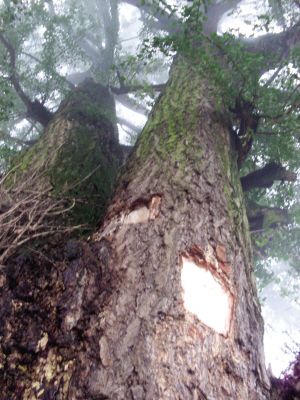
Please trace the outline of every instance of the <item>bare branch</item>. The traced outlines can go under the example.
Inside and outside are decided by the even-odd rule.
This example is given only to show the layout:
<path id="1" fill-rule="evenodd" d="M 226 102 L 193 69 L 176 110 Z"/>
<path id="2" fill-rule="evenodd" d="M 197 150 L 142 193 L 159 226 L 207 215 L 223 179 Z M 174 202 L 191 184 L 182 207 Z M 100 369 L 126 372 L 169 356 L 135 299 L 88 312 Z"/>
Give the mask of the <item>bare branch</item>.
<path id="1" fill-rule="evenodd" d="M 43 105 L 37 100 L 32 101 L 24 91 L 21 86 L 19 80 L 17 72 L 16 63 L 16 53 L 14 48 L 10 42 L 5 38 L 2 32 L 0 32 L 0 41 L 4 46 L 9 54 L 10 60 L 10 65 L 11 73 L 10 80 L 16 92 L 26 107 L 27 108 L 28 116 L 31 118 L 42 124 L 40 125 L 46 126 L 52 118 L 53 114 Z"/>
<path id="2" fill-rule="evenodd" d="M 3 178 L 0 183 L 0 264 L 2 264 L 22 246 L 36 238 L 40 238 L 52 235 L 66 235 L 78 229 L 87 228 L 82 225 L 70 226 L 66 226 L 63 215 L 71 211 L 77 202 L 73 198 L 69 200 L 63 197 L 57 198 L 51 196 L 52 186 L 45 186 L 43 189 L 35 190 L 30 189 L 39 182 L 41 182 L 42 176 L 35 172 L 21 183 L 6 189 L 3 184 L 10 174 L 14 172 L 19 166 L 19 164 Z M 88 178 L 96 170 L 93 170 L 84 180 Z M 58 215 L 61 218 L 57 219 Z"/>
<path id="3" fill-rule="evenodd" d="M 117 124 L 118 122 L 120 125 L 124 125 L 131 130 L 136 133 L 140 132 L 139 131 L 138 127 L 127 120 L 124 119 L 119 117 L 117 120 Z"/>
<path id="4" fill-rule="evenodd" d="M 126 95 L 120 95 L 119 97 L 118 95 L 117 101 L 127 108 L 128 108 L 142 115 L 146 116 L 148 115 L 148 111 L 147 108 L 140 104 L 136 104 L 138 103 L 136 102 L 128 96 Z"/>
<path id="5" fill-rule="evenodd" d="M 275 181 L 287 181 L 292 182 L 296 181 L 297 177 L 296 173 L 287 170 L 280 164 L 275 162 L 271 162 L 262 168 L 255 171 L 241 178 L 241 182 L 242 186 L 244 192 L 256 188 L 268 188 L 272 186 Z"/>
<path id="6" fill-rule="evenodd" d="M 66 79 L 68 83 L 74 87 L 74 85 L 77 85 L 81 83 L 86 79 L 88 78 L 92 78 L 92 73 L 90 69 L 87 70 L 83 72 L 78 72 L 72 73 L 66 76 Z"/>
<path id="7" fill-rule="evenodd" d="M 53 74 L 61 79 L 65 80 L 65 81 L 70 89 L 73 90 L 75 87 L 73 83 L 66 78 L 57 73 L 54 69 L 54 72 L 52 69 L 52 72 Z M 40 64 L 43 62 L 40 59 L 33 55 L 29 53 L 22 51 L 21 55 L 22 54 L 23 54 L 29 58 L 30 58 Z"/>
<path id="8" fill-rule="evenodd" d="M 8 133 L 1 130 L 0 133 L 0 139 L 2 139 L 5 141 L 10 142 L 23 146 L 30 146 L 34 145 L 37 141 L 38 140 L 23 140 L 16 137 L 13 137 Z M 31 130 L 33 129 L 34 125 L 35 124 L 33 124 L 30 129 Z"/>
<path id="9" fill-rule="evenodd" d="M 270 77 L 264 84 L 263 87 L 265 88 L 269 86 L 270 84 L 274 82 L 274 81 L 277 77 L 284 67 L 284 63 L 281 63 L 279 66 Z"/>

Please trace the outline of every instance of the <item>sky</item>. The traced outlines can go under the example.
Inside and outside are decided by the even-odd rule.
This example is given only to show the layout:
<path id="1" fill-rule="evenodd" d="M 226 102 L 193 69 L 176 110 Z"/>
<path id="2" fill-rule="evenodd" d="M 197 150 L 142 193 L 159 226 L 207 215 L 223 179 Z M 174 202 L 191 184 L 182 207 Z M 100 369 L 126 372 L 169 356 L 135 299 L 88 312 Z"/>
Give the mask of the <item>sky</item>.
<path id="1" fill-rule="evenodd" d="M 265 332 L 264 341 L 266 361 L 267 367 L 270 363 L 272 371 L 275 376 L 279 376 L 281 372 L 288 368 L 289 364 L 294 358 L 295 352 L 299 351 L 300 335 L 300 301 L 298 297 L 299 290 L 296 288 L 288 294 L 281 293 L 280 287 L 275 281 L 265 287 L 260 295 L 262 303 L 262 312 L 265 323 Z M 296 284 L 300 285 L 300 280 L 295 280 L 288 265 L 283 262 L 274 262 L 272 268 L 279 281 L 284 279 L 286 287 L 291 288 Z"/>

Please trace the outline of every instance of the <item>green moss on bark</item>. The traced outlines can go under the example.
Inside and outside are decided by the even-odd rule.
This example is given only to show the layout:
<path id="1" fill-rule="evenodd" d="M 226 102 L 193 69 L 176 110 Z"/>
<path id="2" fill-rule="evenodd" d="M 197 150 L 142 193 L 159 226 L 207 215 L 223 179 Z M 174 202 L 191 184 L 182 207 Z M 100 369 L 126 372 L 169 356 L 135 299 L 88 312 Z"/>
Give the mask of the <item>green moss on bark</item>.
<path id="1" fill-rule="evenodd" d="M 50 185 L 52 198 L 64 198 L 67 202 L 75 204 L 71 211 L 67 216 L 67 222 L 75 225 L 82 224 L 92 226 L 98 223 L 103 216 L 107 202 L 111 195 L 113 190 L 121 160 L 121 154 L 114 122 L 115 118 L 114 102 L 107 89 L 90 81 L 75 90 L 63 103 L 36 145 L 21 153 L 14 161 L 13 172 L 6 181 L 7 187 L 14 187 L 27 180 L 29 185 L 32 176 L 33 190 L 42 191 Z"/>
<path id="2" fill-rule="evenodd" d="M 142 159 L 146 159 L 154 146 L 161 160 L 170 159 L 177 164 L 180 169 L 184 170 L 186 157 L 192 156 L 196 162 L 201 161 L 201 149 L 191 149 L 194 132 L 199 122 L 199 107 L 201 107 L 200 99 L 204 98 L 201 92 L 203 85 L 201 78 L 197 70 L 181 60 L 180 62 L 175 63 L 172 69 L 172 78 L 169 82 L 163 95 L 156 105 L 154 109 L 151 117 L 146 125 L 138 143 L 138 156 Z M 195 87 L 199 87 L 199 94 L 195 94 Z"/>

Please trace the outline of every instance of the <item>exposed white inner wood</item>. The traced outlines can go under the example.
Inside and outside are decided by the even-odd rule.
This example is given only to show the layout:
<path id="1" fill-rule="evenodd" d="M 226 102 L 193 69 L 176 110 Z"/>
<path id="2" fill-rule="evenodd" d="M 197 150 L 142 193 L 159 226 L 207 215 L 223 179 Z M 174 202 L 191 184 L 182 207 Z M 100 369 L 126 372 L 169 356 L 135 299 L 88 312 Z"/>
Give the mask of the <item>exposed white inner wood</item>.
<path id="1" fill-rule="evenodd" d="M 184 303 L 186 310 L 194 314 L 206 325 L 213 329 L 220 334 L 227 335 L 230 325 L 232 302 L 231 295 L 216 279 L 210 271 L 197 265 L 190 259 L 183 257 L 182 260 L 183 264 L 181 276 L 181 280 L 183 291 Z"/>

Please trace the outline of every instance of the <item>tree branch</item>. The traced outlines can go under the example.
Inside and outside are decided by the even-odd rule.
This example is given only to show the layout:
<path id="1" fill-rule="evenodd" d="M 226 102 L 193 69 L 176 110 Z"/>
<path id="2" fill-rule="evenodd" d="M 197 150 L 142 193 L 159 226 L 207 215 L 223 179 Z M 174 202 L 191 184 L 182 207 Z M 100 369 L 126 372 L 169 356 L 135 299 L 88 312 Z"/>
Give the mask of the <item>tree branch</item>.
<path id="1" fill-rule="evenodd" d="M 279 33 L 270 33 L 260 36 L 256 38 L 244 38 L 240 37 L 239 41 L 243 43 L 247 51 L 255 53 L 259 53 L 265 55 L 268 62 L 267 68 L 269 69 L 273 66 L 275 66 L 285 58 L 300 42 L 300 22 L 297 22 L 295 25 L 286 30 Z"/>
<path id="2" fill-rule="evenodd" d="M 154 27 L 159 30 L 163 30 L 171 34 L 178 33 L 181 29 L 182 25 L 179 20 L 174 14 L 170 15 L 163 9 L 158 9 L 158 6 L 150 1 L 143 2 L 140 0 L 122 0 L 122 2 L 129 4 L 138 8 L 142 10 L 150 15 L 154 15 L 157 21 Z"/>
<path id="3" fill-rule="evenodd" d="M 136 133 L 140 132 L 139 131 L 139 130 L 137 126 L 131 123 L 123 118 L 118 117 L 117 119 L 117 123 L 121 124 L 119 125 L 124 125 L 131 130 Z"/>
<path id="4" fill-rule="evenodd" d="M 258 233 L 264 231 L 268 229 L 274 229 L 280 225 L 284 225 L 288 223 L 290 219 L 289 218 L 288 212 L 286 209 L 282 209 L 278 207 L 271 207 L 261 206 L 254 202 L 250 202 L 247 207 L 247 213 L 250 231 L 252 233 Z"/>
<path id="5" fill-rule="evenodd" d="M 52 73 L 61 79 L 65 80 L 65 81 L 70 89 L 73 90 L 75 87 L 73 83 L 65 77 L 59 74 L 54 70 L 52 70 Z M 39 58 L 29 53 L 22 51 L 21 55 L 22 54 L 33 60 L 38 63 L 41 64 L 42 62 Z"/>
<path id="6" fill-rule="evenodd" d="M 124 95 L 120 95 L 116 100 L 125 107 L 130 109 L 142 115 L 146 116 L 148 115 L 148 111 L 147 108 L 140 104 L 139 104 L 129 97 L 130 96 Z"/>
<path id="7" fill-rule="evenodd" d="M 292 182 L 296 181 L 297 177 L 296 173 L 287 170 L 280 164 L 275 162 L 271 162 L 262 168 L 255 171 L 241 178 L 241 182 L 244 193 L 245 192 L 255 188 L 268 188 L 272 186 L 275 181 L 287 181 Z"/>
<path id="8" fill-rule="evenodd" d="M 206 15 L 206 20 L 204 23 L 203 27 L 204 33 L 209 34 L 215 32 L 217 32 L 218 26 L 219 23 L 222 17 L 231 10 L 235 8 L 242 1 L 240 0 L 224 0 L 226 1 L 216 2 L 212 2 L 212 4 L 209 4 Z"/>
<path id="9" fill-rule="evenodd" d="M 75 72 L 68 75 L 66 77 L 67 82 L 74 87 L 74 85 L 77 85 L 83 82 L 85 79 L 94 77 L 90 69 L 89 69 L 83 72 Z"/>
<path id="10" fill-rule="evenodd" d="M 10 42 L 5 38 L 2 32 L 0 32 L 0 41 L 6 49 L 9 55 L 10 59 L 10 63 L 11 75 L 9 79 L 13 86 L 16 92 L 24 104 L 27 109 L 27 113 L 29 118 L 33 118 L 37 122 L 41 123 L 41 125 L 46 126 L 52 118 L 53 114 L 43 105 L 37 100 L 32 101 L 23 90 L 20 84 L 16 69 L 16 53 L 14 48 Z"/>
<path id="11" fill-rule="evenodd" d="M 30 146 L 34 145 L 37 141 L 37 139 L 35 140 L 23 140 L 16 137 L 13 137 L 8 133 L 2 130 L 0 130 L 0 139 L 1 139 L 7 142 L 11 142 L 22 146 Z M 33 124 L 30 129 L 31 131 L 34 126 Z"/>

